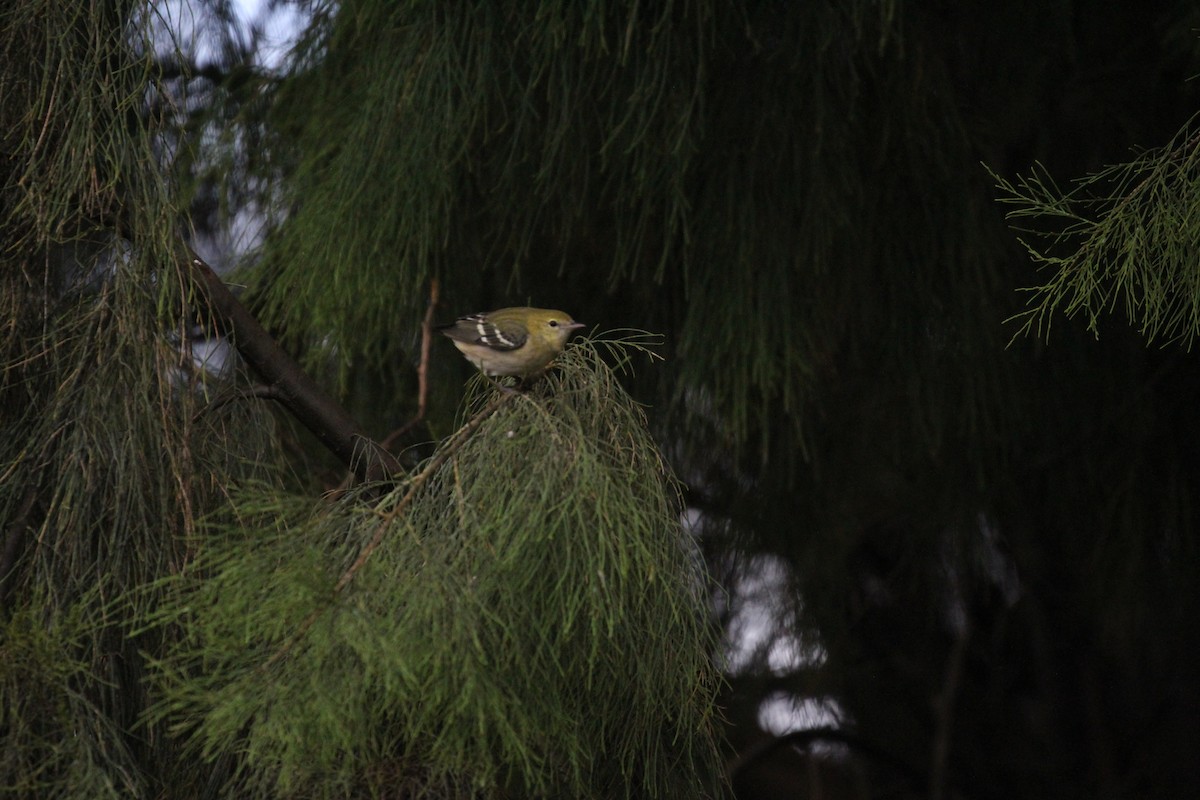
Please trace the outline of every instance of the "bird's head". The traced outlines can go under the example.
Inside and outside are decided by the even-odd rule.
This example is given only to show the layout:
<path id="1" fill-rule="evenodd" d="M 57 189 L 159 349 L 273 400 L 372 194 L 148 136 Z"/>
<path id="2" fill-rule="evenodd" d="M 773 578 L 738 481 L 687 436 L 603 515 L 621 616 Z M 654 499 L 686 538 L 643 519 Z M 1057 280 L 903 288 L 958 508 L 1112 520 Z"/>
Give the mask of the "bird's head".
<path id="1" fill-rule="evenodd" d="M 536 336 L 546 341 L 555 343 L 557 349 L 561 350 L 570 336 L 575 330 L 586 327 L 585 323 L 576 322 L 566 313 L 558 310 L 546 309 L 533 309 L 526 322 L 530 335 Z"/>

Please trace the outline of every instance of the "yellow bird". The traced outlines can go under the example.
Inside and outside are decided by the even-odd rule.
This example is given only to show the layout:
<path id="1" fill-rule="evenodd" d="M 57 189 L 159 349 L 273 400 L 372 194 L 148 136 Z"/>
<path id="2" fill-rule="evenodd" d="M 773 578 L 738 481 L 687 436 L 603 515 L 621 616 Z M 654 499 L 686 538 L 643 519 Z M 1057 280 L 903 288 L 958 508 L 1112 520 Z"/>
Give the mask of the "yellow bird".
<path id="1" fill-rule="evenodd" d="M 570 335 L 585 324 L 573 320 L 570 315 L 557 310 L 523 307 L 512 307 L 460 317 L 453 323 L 437 328 L 441 333 L 451 339 L 458 350 L 487 376 L 517 376 L 523 378 L 540 374 L 563 349 Z"/>

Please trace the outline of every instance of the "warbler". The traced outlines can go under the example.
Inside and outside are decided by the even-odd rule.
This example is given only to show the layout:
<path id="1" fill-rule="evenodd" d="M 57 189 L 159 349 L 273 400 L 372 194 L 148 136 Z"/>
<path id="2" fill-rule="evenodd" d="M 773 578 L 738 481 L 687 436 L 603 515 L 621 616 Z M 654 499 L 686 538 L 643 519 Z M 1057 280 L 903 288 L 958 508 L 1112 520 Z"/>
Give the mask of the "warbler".
<path id="1" fill-rule="evenodd" d="M 572 332 L 586 326 L 562 311 L 527 307 L 512 307 L 460 317 L 453 323 L 437 328 L 440 332 L 451 339 L 458 350 L 487 376 L 515 376 L 526 378 L 540 374 L 563 349 Z"/>

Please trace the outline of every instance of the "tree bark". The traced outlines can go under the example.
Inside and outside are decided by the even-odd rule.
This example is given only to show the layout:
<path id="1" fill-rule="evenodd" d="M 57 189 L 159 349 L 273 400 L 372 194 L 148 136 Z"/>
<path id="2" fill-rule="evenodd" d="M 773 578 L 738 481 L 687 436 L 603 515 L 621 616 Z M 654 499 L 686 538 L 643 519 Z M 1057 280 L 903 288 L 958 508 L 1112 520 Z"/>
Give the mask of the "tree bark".
<path id="1" fill-rule="evenodd" d="M 321 443 L 350 469 L 360 481 L 385 481 L 403 468 L 388 451 L 368 437 L 342 406 L 310 377 L 293 357 L 280 346 L 230 291 L 207 263 L 192 253 L 190 264 L 210 310 L 222 333 L 228 337 L 241 355 L 269 386 L 273 394 Z"/>

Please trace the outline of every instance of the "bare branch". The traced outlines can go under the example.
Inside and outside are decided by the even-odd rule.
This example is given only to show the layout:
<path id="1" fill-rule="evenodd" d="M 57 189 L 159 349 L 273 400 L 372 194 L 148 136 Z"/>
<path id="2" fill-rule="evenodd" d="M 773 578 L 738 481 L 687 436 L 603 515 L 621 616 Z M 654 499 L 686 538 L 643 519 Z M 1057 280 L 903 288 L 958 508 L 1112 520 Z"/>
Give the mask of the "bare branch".
<path id="1" fill-rule="evenodd" d="M 244 359 L 255 369 L 270 389 L 270 395 L 284 406 L 362 481 L 382 481 L 403 470 L 399 462 L 382 447 L 368 437 L 342 406 L 311 378 L 301 367 L 267 332 L 229 290 L 207 263 L 192 253 L 190 264 L 205 298 L 223 333 L 228 336 Z"/>

